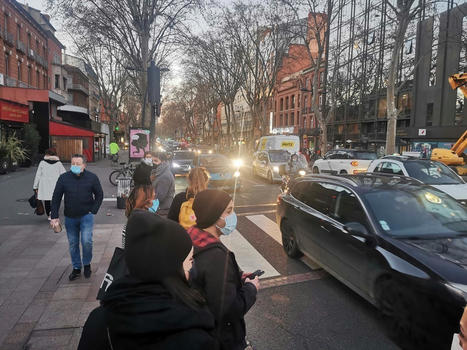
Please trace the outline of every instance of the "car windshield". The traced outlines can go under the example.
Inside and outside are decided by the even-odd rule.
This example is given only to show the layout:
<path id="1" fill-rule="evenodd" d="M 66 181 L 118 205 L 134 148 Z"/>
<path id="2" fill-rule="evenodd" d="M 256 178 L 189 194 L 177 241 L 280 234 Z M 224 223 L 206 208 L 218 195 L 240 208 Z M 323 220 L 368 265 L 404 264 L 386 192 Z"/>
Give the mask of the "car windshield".
<path id="1" fill-rule="evenodd" d="M 426 184 L 433 185 L 460 184 L 464 183 L 456 174 L 443 164 L 436 162 L 419 160 L 421 161 L 409 161 L 404 164 L 407 171 L 410 176 L 419 180 Z"/>
<path id="2" fill-rule="evenodd" d="M 218 154 L 214 154 L 210 155 L 202 156 L 200 158 L 200 166 L 207 167 L 212 167 L 225 166 L 229 164 L 229 159 L 226 157 L 222 155 Z"/>
<path id="3" fill-rule="evenodd" d="M 354 151 L 355 157 L 354 159 L 365 160 L 373 160 L 377 159 L 377 157 L 376 153 L 370 152 L 356 151 L 355 153 Z"/>
<path id="4" fill-rule="evenodd" d="M 269 152 L 269 157 L 271 162 L 274 163 L 284 163 L 289 161 L 290 159 L 290 154 L 286 151 L 282 151 L 284 152 Z"/>
<path id="5" fill-rule="evenodd" d="M 174 160 L 190 160 L 194 159 L 195 155 L 193 152 L 188 152 L 188 151 L 186 152 L 175 152 L 174 155 Z"/>
<path id="6" fill-rule="evenodd" d="M 467 234 L 467 209 L 455 200 L 450 197 L 446 194 L 433 188 L 407 185 L 402 188 L 387 190 L 381 190 L 369 192 L 363 195 L 369 206 L 369 207 L 382 231 L 387 233 L 392 236 L 400 238 L 421 238 L 454 237 Z"/>

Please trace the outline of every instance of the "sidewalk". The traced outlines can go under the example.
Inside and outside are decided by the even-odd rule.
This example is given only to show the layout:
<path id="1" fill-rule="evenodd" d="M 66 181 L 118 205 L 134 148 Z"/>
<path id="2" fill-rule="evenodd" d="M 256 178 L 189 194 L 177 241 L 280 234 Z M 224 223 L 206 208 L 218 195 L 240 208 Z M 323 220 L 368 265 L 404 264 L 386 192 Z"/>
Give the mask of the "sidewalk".
<path id="1" fill-rule="evenodd" d="M 39 229 L 36 225 L 12 226 L 0 226 L 0 350 L 19 349 L 77 349 L 82 327 L 90 311 L 97 306 L 96 295 L 113 253 L 115 246 L 120 246 L 122 224 L 97 224 L 94 231 L 94 244 L 92 266 L 93 273 L 90 279 L 81 278 L 72 282 L 68 282 L 68 276 L 71 271 L 68 243 L 65 231 L 57 235 L 46 226 Z"/>

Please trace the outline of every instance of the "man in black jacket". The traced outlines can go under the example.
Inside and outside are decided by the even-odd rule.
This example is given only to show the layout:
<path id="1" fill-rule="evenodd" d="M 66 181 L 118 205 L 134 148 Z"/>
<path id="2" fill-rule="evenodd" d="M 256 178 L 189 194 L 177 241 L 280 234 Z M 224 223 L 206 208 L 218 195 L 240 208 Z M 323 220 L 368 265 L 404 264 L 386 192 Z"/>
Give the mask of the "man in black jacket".
<path id="1" fill-rule="evenodd" d="M 73 266 L 73 270 L 69 277 L 70 282 L 80 277 L 82 264 L 84 267 L 84 274 L 85 278 L 91 277 L 92 243 L 92 235 L 94 219 L 94 215 L 98 212 L 103 200 L 103 191 L 98 177 L 94 174 L 85 170 L 86 164 L 85 156 L 78 154 L 72 155 L 71 170 L 61 175 L 58 180 L 53 194 L 51 206 L 51 225 L 55 226 L 60 224 L 59 215 L 59 210 L 63 194 L 65 203 L 64 213 L 65 217 L 65 225 L 69 242 L 69 249 Z M 83 254 L 83 258 L 81 258 L 79 243 L 80 239 L 80 232 Z"/>

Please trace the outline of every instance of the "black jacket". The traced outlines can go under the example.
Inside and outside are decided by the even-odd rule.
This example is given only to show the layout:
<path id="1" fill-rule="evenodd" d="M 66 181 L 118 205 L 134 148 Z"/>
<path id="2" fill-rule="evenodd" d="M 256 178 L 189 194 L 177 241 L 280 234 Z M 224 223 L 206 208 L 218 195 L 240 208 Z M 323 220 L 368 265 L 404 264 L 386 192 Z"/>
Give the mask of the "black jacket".
<path id="1" fill-rule="evenodd" d="M 186 195 L 186 191 L 184 192 L 178 193 L 173 199 L 173 200 L 168 213 L 167 218 L 174 221 L 179 222 L 179 217 L 181 205 L 186 201 L 187 201 Z"/>
<path id="2" fill-rule="evenodd" d="M 54 219 L 58 218 L 58 214 L 63 194 L 65 197 L 64 199 L 65 203 L 64 214 L 65 216 L 74 218 L 83 216 L 89 213 L 97 214 L 103 200 L 103 191 L 99 180 L 97 176 L 91 172 L 85 170 L 78 176 L 69 171 L 61 175 L 58 180 L 53 195 L 51 205 L 51 218 Z"/>
<path id="3" fill-rule="evenodd" d="M 201 248 L 195 247 L 195 269 L 196 273 L 192 280 L 194 286 L 200 289 L 203 293 L 207 301 L 208 305 L 216 320 L 216 335 L 221 344 L 221 349 L 230 350 L 244 349 L 247 345 L 245 340 L 246 330 L 244 316 L 253 305 L 255 303 L 257 291 L 255 286 L 250 283 L 243 283 L 241 279 L 241 272 L 237 264 L 234 254 L 227 249 L 221 242 L 213 243 Z"/>
<path id="4" fill-rule="evenodd" d="M 102 306 L 94 310 L 90 315 L 84 326 L 78 350 L 110 349 L 110 341 L 113 350 L 139 349 L 137 350 L 172 349 L 176 350 L 181 349 L 207 350 L 217 349 L 217 344 L 214 338 L 210 333 L 214 328 L 214 318 L 207 308 L 196 311 L 175 300 L 162 285 L 158 284 L 141 282 L 129 276 L 126 276 L 113 283 L 105 295 Z"/>

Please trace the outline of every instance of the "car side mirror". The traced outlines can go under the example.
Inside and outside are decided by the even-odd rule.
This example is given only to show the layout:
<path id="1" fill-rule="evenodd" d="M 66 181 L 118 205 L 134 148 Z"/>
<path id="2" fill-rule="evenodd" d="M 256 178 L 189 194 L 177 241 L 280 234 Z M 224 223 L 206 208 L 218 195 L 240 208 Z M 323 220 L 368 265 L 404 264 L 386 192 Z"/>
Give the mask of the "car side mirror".
<path id="1" fill-rule="evenodd" d="M 351 235 L 364 238 L 366 242 L 368 242 L 372 241 L 374 237 L 370 234 L 365 226 L 360 223 L 356 222 L 350 222 L 344 225 L 344 229 Z"/>

